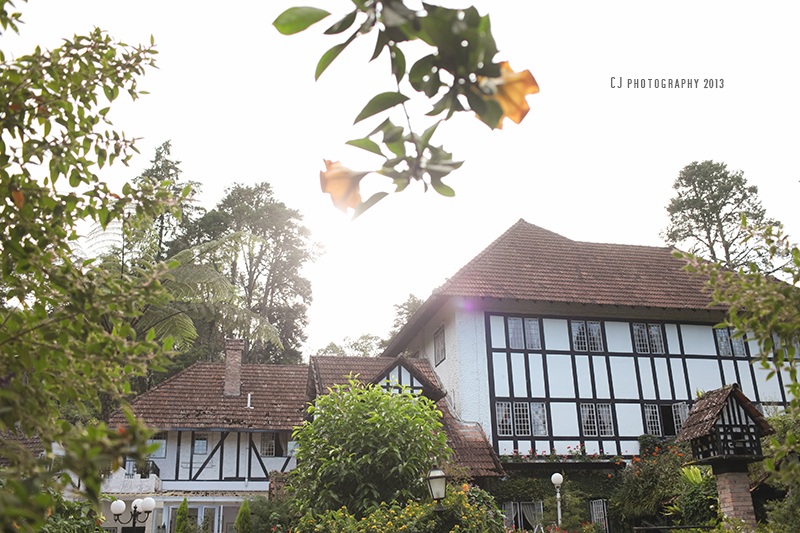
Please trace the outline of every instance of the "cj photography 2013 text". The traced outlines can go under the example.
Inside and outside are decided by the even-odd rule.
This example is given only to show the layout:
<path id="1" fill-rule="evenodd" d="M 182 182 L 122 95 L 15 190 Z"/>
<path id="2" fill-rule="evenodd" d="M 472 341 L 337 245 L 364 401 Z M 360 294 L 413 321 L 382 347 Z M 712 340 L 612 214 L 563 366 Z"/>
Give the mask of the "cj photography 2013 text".
<path id="1" fill-rule="evenodd" d="M 610 85 L 612 89 L 618 89 L 622 88 L 631 89 L 695 89 L 699 88 L 710 89 L 722 89 L 726 86 L 724 78 L 638 78 L 610 77 Z"/>

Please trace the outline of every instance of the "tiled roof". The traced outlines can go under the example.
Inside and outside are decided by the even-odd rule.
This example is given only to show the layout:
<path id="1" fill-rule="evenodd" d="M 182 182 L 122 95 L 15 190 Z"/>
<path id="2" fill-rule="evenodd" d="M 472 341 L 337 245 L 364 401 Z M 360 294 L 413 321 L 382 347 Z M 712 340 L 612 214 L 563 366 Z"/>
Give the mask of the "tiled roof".
<path id="1" fill-rule="evenodd" d="M 36 435 L 31 437 L 27 437 L 18 429 L 14 431 L 6 431 L 0 432 L 0 442 L 5 443 L 8 447 L 3 450 L 3 453 L 9 453 L 16 454 L 13 450 L 15 445 L 25 449 L 35 457 L 37 457 L 44 453 L 44 448 L 40 437 Z M 6 467 L 10 465 L 10 461 L 7 456 L 0 455 L 0 467 Z"/>
<path id="2" fill-rule="evenodd" d="M 438 387 L 438 382 L 432 368 L 427 360 L 398 357 L 388 364 L 385 358 L 320 356 L 311 356 L 309 368 L 309 379 L 314 382 L 308 386 L 317 396 L 326 394 L 331 386 L 347 384 L 349 374 L 358 375 L 359 381 L 366 382 L 373 382 L 397 364 L 403 363 L 414 366 L 419 373 L 431 384 Z M 500 462 L 479 424 L 467 423 L 456 419 L 451 413 L 445 398 L 439 398 L 436 405 L 442 413 L 442 421 L 447 437 L 447 443 L 453 451 L 458 464 L 468 468 L 472 477 L 498 477 L 504 475 Z"/>
<path id="3" fill-rule="evenodd" d="M 305 396 L 308 373 L 307 365 L 242 365 L 241 377 L 242 381 L 240 396 L 223 396 L 225 365 L 221 363 L 197 363 L 136 398 L 131 404 L 136 415 L 152 427 L 160 429 L 223 429 L 288 431 L 302 424 L 306 402 Z M 119 411 L 113 414 L 109 424 L 125 424 L 124 415 Z M 248 393 L 252 394 L 249 402 L 252 408 L 247 407 Z"/>
<path id="4" fill-rule="evenodd" d="M 680 269 L 686 263 L 673 257 L 671 248 L 582 242 L 571 240 L 521 219 L 459 271 L 434 293 L 440 295 L 532 300 L 592 304 L 704 309 L 711 301 L 709 294 L 703 291 L 703 282 Z"/>
<path id="5" fill-rule="evenodd" d="M 734 397 L 755 423 L 763 436 L 775 432 L 760 412 L 741 391 L 738 384 L 732 384 L 708 392 L 693 405 L 677 437 L 675 442 L 687 442 L 693 439 L 710 435 L 729 397 Z"/>

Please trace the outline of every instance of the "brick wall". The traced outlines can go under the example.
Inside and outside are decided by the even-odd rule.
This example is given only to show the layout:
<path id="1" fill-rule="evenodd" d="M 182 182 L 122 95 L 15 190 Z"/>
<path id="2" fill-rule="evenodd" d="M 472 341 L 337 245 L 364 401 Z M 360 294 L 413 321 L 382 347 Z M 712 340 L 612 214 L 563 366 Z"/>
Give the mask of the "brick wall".
<path id="1" fill-rule="evenodd" d="M 749 524 L 752 530 L 755 530 L 756 522 L 752 500 L 749 488 L 749 481 L 747 472 L 730 472 L 716 475 L 717 487 L 721 510 L 726 517 L 736 518 L 742 520 Z"/>

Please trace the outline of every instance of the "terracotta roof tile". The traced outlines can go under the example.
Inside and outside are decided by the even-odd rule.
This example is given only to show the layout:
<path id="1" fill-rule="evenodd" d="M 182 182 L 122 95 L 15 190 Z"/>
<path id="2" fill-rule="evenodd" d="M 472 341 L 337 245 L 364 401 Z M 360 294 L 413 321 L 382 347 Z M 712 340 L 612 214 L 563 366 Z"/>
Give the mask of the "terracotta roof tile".
<path id="1" fill-rule="evenodd" d="M 302 424 L 306 402 L 306 390 L 308 371 L 307 365 L 242 365 L 242 383 L 240 396 L 223 396 L 225 369 L 224 363 L 197 363 L 136 398 L 131 404 L 134 412 L 150 426 L 160 429 L 224 429 L 288 431 Z M 110 420 L 110 424 L 125 424 L 125 419 L 121 412 L 117 411 Z M 252 394 L 249 402 L 252 408 L 247 407 L 248 393 Z"/>
<path id="2" fill-rule="evenodd" d="M 703 282 L 682 270 L 684 262 L 673 257 L 671 248 L 581 242 L 572 240 L 519 219 L 520 220 L 459 271 L 434 293 L 443 295 L 553 301 L 574 303 L 705 309 L 711 301 L 710 294 L 703 292 Z"/>

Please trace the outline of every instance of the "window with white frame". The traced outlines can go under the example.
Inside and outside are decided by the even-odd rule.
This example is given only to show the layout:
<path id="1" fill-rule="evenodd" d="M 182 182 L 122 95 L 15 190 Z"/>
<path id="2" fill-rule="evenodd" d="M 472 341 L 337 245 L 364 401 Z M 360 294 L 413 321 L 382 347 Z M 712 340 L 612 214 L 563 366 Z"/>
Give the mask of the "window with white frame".
<path id="1" fill-rule="evenodd" d="M 598 431 L 595 407 L 595 404 L 581 404 L 580 407 L 583 436 L 588 437 L 594 437 L 598 436 Z"/>
<path id="2" fill-rule="evenodd" d="M 149 455 L 150 458 L 166 458 L 167 432 L 159 432 L 152 436 L 152 438 L 148 440 L 148 445 L 158 444 L 158 448 Z"/>
<path id="3" fill-rule="evenodd" d="M 544 403 L 535 402 L 530 404 L 531 408 L 532 430 L 534 436 L 548 436 L 546 412 Z"/>
<path id="4" fill-rule="evenodd" d="M 543 518 L 543 501 L 536 501 L 534 502 L 504 502 L 502 506 L 504 519 L 504 526 L 507 528 L 515 528 L 519 530 L 528 530 L 532 531 L 536 530 L 537 525 L 541 525 Z"/>
<path id="5" fill-rule="evenodd" d="M 598 321 L 588 321 L 587 324 L 588 337 L 589 351 L 594 352 L 602 352 L 603 350 L 602 332 L 601 323 Z"/>
<path id="6" fill-rule="evenodd" d="M 524 320 L 526 347 L 529 350 L 542 350 L 540 329 L 539 326 L 539 320 L 534 318 L 525 318 Z"/>
<path id="7" fill-rule="evenodd" d="M 665 346 L 661 326 L 657 324 L 650 324 L 634 323 L 633 328 L 634 344 L 636 353 L 645 354 L 653 353 L 654 354 L 665 354 Z"/>
<path id="8" fill-rule="evenodd" d="M 597 411 L 599 435 L 602 437 L 610 437 L 614 435 L 612 413 L 611 404 L 597 404 Z"/>
<path id="9" fill-rule="evenodd" d="M 677 403 L 672 405 L 672 410 L 675 429 L 675 434 L 678 434 L 681 428 L 685 422 L 688 417 L 689 408 L 687 403 Z"/>
<path id="10" fill-rule="evenodd" d="M 513 436 L 513 426 L 512 419 L 511 402 L 496 402 L 497 432 L 498 436 Z"/>
<path id="11" fill-rule="evenodd" d="M 514 349 L 524 349 L 525 345 L 523 327 L 523 318 L 516 318 L 510 317 L 507 319 L 508 329 L 509 348 Z"/>
<path id="12" fill-rule="evenodd" d="M 571 320 L 573 347 L 574 350 L 583 352 L 588 351 L 588 342 L 587 338 L 586 325 L 585 321 Z"/>
<path id="13" fill-rule="evenodd" d="M 515 432 L 517 436 L 530 436 L 531 432 L 530 413 L 529 404 L 525 402 L 514 402 L 514 420 Z"/>
<path id="14" fill-rule="evenodd" d="M 658 405 L 646 404 L 644 406 L 645 411 L 646 433 L 651 435 L 662 436 L 662 432 Z"/>
<path id="15" fill-rule="evenodd" d="M 607 520 L 607 501 L 602 499 L 596 499 L 594 500 L 590 500 L 590 519 L 592 523 L 600 525 L 605 532 L 609 531 Z"/>
<path id="16" fill-rule="evenodd" d="M 275 433 L 261 433 L 260 450 L 260 455 L 263 457 L 274 457 L 276 454 L 276 437 Z"/>
<path id="17" fill-rule="evenodd" d="M 438 365 L 445 360 L 446 356 L 445 349 L 445 344 L 444 327 L 440 327 L 434 334 L 434 352 L 435 366 Z"/>
<path id="18" fill-rule="evenodd" d="M 204 455 L 207 453 L 208 435 L 204 433 L 196 433 L 194 436 L 192 447 L 194 454 L 199 455 Z"/>

